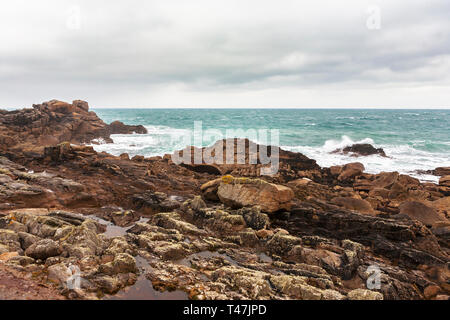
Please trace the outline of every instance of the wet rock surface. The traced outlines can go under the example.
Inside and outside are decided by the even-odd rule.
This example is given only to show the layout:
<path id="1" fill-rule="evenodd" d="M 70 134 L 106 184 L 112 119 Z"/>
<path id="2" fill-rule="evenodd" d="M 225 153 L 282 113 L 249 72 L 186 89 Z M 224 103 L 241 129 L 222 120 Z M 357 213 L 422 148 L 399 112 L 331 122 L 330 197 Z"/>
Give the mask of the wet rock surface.
<path id="1" fill-rule="evenodd" d="M 381 148 L 376 148 L 370 144 L 354 144 L 341 149 L 339 149 L 332 152 L 334 153 L 351 154 L 351 156 L 355 156 L 356 157 L 361 156 L 378 155 L 383 157 L 387 157 L 383 149 Z"/>
<path id="2" fill-rule="evenodd" d="M 89 111 L 86 103 L 79 101 L 69 104 L 53 101 L 33 109 L 2 113 L 0 117 L 0 134 L 16 137 L 7 141 L 9 147 L 0 149 L 0 299 L 311 299 L 322 300 L 446 299 L 450 296 L 449 247 L 450 225 L 449 221 L 450 205 L 445 169 L 440 184 L 422 183 L 416 179 L 394 172 L 367 174 L 359 162 L 324 169 L 301 154 L 280 150 L 280 171 L 268 175 L 263 164 L 239 163 L 230 164 L 176 165 L 171 156 L 153 158 L 116 156 L 95 152 L 91 147 L 75 144 L 98 138 L 108 138 L 110 128 Z M 246 151 L 256 146 L 251 142 L 244 140 Z M 76 121 L 83 130 L 65 125 Z M 43 128 L 54 123 L 51 129 Z"/>

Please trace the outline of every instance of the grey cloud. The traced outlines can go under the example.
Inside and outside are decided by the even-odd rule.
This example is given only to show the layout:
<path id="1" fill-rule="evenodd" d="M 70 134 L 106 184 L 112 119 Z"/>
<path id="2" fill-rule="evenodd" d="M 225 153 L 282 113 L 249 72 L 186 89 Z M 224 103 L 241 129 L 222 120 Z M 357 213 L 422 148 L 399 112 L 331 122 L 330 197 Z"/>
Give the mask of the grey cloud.
<path id="1" fill-rule="evenodd" d="M 8 3 L 4 15 L 0 15 L 0 33 L 6 50 L 0 50 L 0 86 L 6 88 L 0 92 L 0 103 L 17 104 L 37 102 L 44 93 L 54 92 L 48 99 L 83 94 L 99 103 L 110 104 L 112 93 L 121 105 L 128 99 L 130 105 L 140 105 L 158 96 L 158 103 L 173 104 L 173 97 L 161 97 L 164 88 L 180 88 L 180 102 L 196 105 L 199 94 L 216 92 L 221 99 L 227 99 L 230 90 L 237 96 L 248 96 L 250 91 L 279 89 L 282 106 L 286 94 L 296 94 L 294 88 L 322 91 L 335 87 L 350 92 L 388 84 L 406 88 L 434 85 L 439 88 L 450 85 L 450 22 L 447 15 L 450 10 L 450 4 L 446 0 L 416 1 L 375 1 L 381 9 L 382 29 L 375 31 L 368 30 L 365 25 L 367 14 L 365 10 L 372 2 L 356 0 L 349 1 L 345 8 L 338 6 L 335 1 L 317 1 L 315 5 L 291 1 L 228 1 L 229 7 L 220 1 L 177 1 L 133 1 L 114 3 L 107 1 L 79 1 L 82 27 L 79 31 L 66 28 L 68 9 L 75 3 L 68 1 L 43 1 L 41 6 L 29 8 L 26 2 Z M 346 100 L 336 101 L 336 106 L 348 104 Z M 20 19 L 10 13 L 20 12 Z M 132 95 L 139 90 L 139 99 Z M 362 96 L 371 95 L 368 90 Z M 26 95 L 17 94 L 26 90 Z"/>

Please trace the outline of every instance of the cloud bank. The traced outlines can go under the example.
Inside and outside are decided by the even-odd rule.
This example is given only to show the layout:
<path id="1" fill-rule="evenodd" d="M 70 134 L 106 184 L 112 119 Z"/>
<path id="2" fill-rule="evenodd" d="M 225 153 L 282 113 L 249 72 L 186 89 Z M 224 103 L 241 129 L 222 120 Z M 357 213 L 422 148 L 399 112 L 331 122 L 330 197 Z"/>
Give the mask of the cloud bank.
<path id="1" fill-rule="evenodd" d="M 416 0 L 378 1 L 352 0 L 344 2 L 319 0 L 314 2 L 297 0 L 259 1 L 176 0 L 128 1 L 23 1 L 3 3 L 0 12 L 0 107 L 22 107 L 55 98 L 70 101 L 78 98 L 87 100 L 94 107 L 380 107 L 426 108 L 450 107 L 450 2 L 443 0 Z"/>

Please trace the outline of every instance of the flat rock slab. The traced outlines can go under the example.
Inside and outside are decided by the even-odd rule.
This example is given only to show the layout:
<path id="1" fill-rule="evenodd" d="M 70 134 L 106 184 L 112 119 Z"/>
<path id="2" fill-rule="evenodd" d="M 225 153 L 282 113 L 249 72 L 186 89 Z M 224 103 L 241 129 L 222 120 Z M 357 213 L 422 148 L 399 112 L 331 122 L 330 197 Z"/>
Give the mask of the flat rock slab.
<path id="1" fill-rule="evenodd" d="M 291 188 L 285 186 L 268 183 L 259 179 L 237 178 L 230 176 L 226 176 L 222 178 L 222 183 L 219 185 L 217 194 L 221 202 L 228 206 L 236 208 L 256 206 L 256 205 L 260 206 L 263 212 L 273 213 L 282 210 L 290 210 L 292 204 L 291 202 L 294 197 L 294 193 Z"/>

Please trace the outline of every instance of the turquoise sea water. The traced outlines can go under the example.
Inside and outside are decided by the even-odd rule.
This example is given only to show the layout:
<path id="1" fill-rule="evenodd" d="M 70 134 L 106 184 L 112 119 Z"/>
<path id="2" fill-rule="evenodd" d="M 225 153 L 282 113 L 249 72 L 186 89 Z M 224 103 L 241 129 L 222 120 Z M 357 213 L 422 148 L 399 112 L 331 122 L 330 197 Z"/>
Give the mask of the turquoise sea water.
<path id="1" fill-rule="evenodd" d="M 102 144 L 94 147 L 99 151 L 105 151 L 115 154 L 128 153 L 132 155 L 138 154 L 147 156 L 162 155 L 185 147 L 187 137 L 194 136 L 194 121 L 201 121 L 203 131 L 202 140 L 193 138 L 190 144 L 206 146 L 218 140 L 213 136 L 209 137 L 204 134 L 208 129 L 220 130 L 225 138 L 226 130 L 235 129 L 243 129 L 239 136 L 251 137 L 252 130 L 279 129 L 278 145 L 286 149 L 300 152 L 316 160 L 321 166 L 327 166 L 355 161 L 353 157 L 331 154 L 333 150 L 358 142 L 366 142 L 385 149 L 386 153 L 391 158 L 384 158 L 373 156 L 357 159 L 364 163 L 368 172 L 395 171 L 416 175 L 423 180 L 436 180 L 432 177 L 414 174 L 414 170 L 432 169 L 439 166 L 450 166 L 450 110 L 404 110 L 332 109 L 95 109 L 94 111 L 106 122 L 120 120 L 127 124 L 142 124 L 150 131 L 148 135 L 113 135 L 115 144 L 111 145 Z M 256 136 L 257 141 L 263 143 L 261 134 Z"/>

